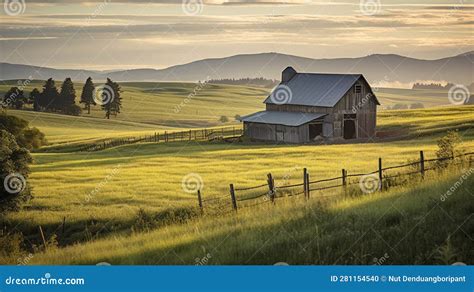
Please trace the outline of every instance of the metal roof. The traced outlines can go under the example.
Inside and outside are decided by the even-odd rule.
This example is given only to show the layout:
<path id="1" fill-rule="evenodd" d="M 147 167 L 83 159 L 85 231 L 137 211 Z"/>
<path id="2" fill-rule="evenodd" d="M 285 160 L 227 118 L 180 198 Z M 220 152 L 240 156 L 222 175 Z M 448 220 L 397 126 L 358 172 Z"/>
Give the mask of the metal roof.
<path id="1" fill-rule="evenodd" d="M 272 124 L 282 125 L 289 126 L 299 126 L 314 120 L 322 117 L 327 114 L 315 113 L 289 112 L 275 111 L 261 111 L 256 113 L 242 117 L 238 120 L 245 122 Z"/>
<path id="2" fill-rule="evenodd" d="M 282 83 L 273 89 L 272 93 L 265 99 L 264 103 L 277 104 L 287 104 L 326 107 L 334 107 L 337 103 L 353 85 L 359 78 L 363 78 L 361 74 L 329 74 L 307 73 L 298 73 L 286 83 Z"/>

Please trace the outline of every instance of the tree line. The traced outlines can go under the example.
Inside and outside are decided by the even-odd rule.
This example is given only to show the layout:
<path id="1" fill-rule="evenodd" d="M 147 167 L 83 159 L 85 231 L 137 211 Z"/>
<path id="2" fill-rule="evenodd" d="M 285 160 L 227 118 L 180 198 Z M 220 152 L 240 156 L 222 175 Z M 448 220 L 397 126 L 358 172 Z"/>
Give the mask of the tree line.
<path id="1" fill-rule="evenodd" d="M 2 107 L 7 108 L 23 109 L 27 105 L 32 105 L 34 111 L 41 111 L 54 112 L 77 116 L 81 114 L 82 110 L 80 106 L 76 104 L 76 91 L 71 78 L 66 78 L 58 91 L 54 79 L 50 78 L 44 83 L 41 93 L 36 87 L 31 91 L 27 98 L 22 87 L 12 87 L 5 93 L 2 103 Z M 94 84 L 91 77 L 88 77 L 83 87 L 79 103 L 83 104 L 86 111 L 90 115 L 91 106 L 95 106 L 99 105 L 104 112 L 107 119 L 118 114 L 122 108 L 121 99 L 121 88 L 119 84 L 108 78 L 105 84 L 97 87 Z"/>

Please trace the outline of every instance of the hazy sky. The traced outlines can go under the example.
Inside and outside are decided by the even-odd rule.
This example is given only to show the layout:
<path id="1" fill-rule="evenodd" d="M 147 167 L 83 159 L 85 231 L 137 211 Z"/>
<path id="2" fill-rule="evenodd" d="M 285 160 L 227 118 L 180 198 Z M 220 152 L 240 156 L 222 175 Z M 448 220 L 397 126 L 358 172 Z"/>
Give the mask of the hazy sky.
<path id="1" fill-rule="evenodd" d="M 183 0 L 147 1 L 111 1 L 6 0 L 0 15 L 0 61 L 61 68 L 108 69 L 145 67 L 160 68 L 206 58 L 221 57 L 245 53 L 278 52 L 316 58 L 355 57 L 378 53 L 393 53 L 420 58 L 432 59 L 455 55 L 474 49 L 474 0 L 418 0 L 414 1 L 394 0 L 342 0 L 338 1 L 310 0 L 265 1 L 245 0 L 236 1 L 214 0 Z"/>

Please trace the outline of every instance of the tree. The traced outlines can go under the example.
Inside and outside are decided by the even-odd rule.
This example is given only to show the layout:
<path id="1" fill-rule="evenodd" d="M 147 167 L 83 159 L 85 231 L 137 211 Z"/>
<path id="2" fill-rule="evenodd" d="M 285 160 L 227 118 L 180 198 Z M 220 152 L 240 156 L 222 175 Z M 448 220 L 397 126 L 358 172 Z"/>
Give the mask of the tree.
<path id="1" fill-rule="evenodd" d="M 24 96 L 24 92 L 17 87 L 11 87 L 5 94 L 3 100 L 3 107 L 8 107 L 12 108 L 21 109 L 26 102 L 26 98 Z"/>
<path id="2" fill-rule="evenodd" d="M 47 143 L 45 135 L 36 128 L 29 128 L 27 121 L 20 118 L 2 113 L 0 116 L 0 129 L 6 130 L 8 132 L 13 135 L 18 145 L 25 148 L 30 149 L 36 149 Z"/>
<path id="3" fill-rule="evenodd" d="M 54 81 L 51 77 L 45 83 L 43 86 L 43 90 L 39 97 L 38 104 L 41 108 L 45 109 L 49 108 L 51 109 L 55 109 L 57 104 L 57 100 L 59 99 L 59 94 Z"/>
<path id="4" fill-rule="evenodd" d="M 115 116 L 120 113 L 121 107 L 121 97 L 120 95 L 122 91 L 118 83 L 112 81 L 111 79 L 107 78 L 107 82 L 103 87 L 101 91 L 101 102 L 102 108 L 105 112 L 105 117 L 110 120 L 110 114 Z"/>
<path id="5" fill-rule="evenodd" d="M 74 85 L 71 79 L 72 78 L 66 78 L 62 84 L 61 89 L 59 94 L 59 98 L 57 106 L 62 112 L 67 114 L 70 110 L 70 108 L 74 106 L 75 104 L 76 93 L 74 87 Z"/>
<path id="6" fill-rule="evenodd" d="M 41 94 L 37 88 L 35 88 L 30 92 L 29 96 L 28 101 L 29 104 L 33 104 L 33 110 L 35 111 L 39 111 L 40 109 L 39 103 L 39 99 Z"/>
<path id="7" fill-rule="evenodd" d="M 226 123 L 230 120 L 226 117 L 228 116 L 221 116 L 219 119 L 220 122 L 222 123 Z"/>
<path id="8" fill-rule="evenodd" d="M 94 100 L 94 95 L 95 87 L 92 81 L 92 77 L 88 77 L 84 85 L 81 96 L 80 103 L 83 103 L 85 107 L 83 108 L 88 110 L 88 114 L 90 114 L 90 109 L 91 105 L 96 105 L 95 101 Z"/>
<path id="9" fill-rule="evenodd" d="M 18 210 L 21 204 L 22 203 L 28 201 L 31 197 L 30 189 L 27 182 L 27 178 L 30 171 L 28 164 L 32 162 L 32 158 L 27 149 L 20 147 L 13 135 L 5 130 L 0 130 L 0 180 L 2 182 L 0 189 L 0 213 L 13 210 Z"/>

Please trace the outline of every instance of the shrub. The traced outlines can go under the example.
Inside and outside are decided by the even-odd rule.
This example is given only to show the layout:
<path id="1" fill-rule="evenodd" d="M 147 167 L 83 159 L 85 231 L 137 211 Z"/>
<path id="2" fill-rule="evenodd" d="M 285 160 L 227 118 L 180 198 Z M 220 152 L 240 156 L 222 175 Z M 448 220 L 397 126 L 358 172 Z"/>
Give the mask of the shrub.
<path id="1" fill-rule="evenodd" d="M 1 113 L 0 116 L 0 129 L 7 131 L 13 135 L 16 140 L 16 143 L 21 147 L 29 149 L 36 149 L 48 143 L 45 138 L 45 135 L 36 128 L 29 128 L 27 121 L 17 117 Z"/>
<path id="2" fill-rule="evenodd" d="M 449 158 L 453 158 L 456 154 L 456 147 L 461 143 L 461 139 L 457 131 L 448 131 L 448 134 L 437 141 L 438 146 L 438 150 L 436 151 L 436 155 L 438 159 L 444 159 L 436 162 L 437 167 L 442 168 L 446 168 L 449 163 Z"/>
<path id="3" fill-rule="evenodd" d="M 219 119 L 220 122 L 223 123 L 227 123 L 229 120 L 227 116 L 221 116 Z"/>
<path id="4" fill-rule="evenodd" d="M 64 109 L 64 113 L 68 115 L 79 116 L 82 112 L 82 111 L 81 107 L 75 104 L 73 104 Z"/>
<path id="5" fill-rule="evenodd" d="M 4 130 L 0 130 L 0 138 L 1 142 L 0 147 L 0 182 L 2 186 L 0 190 L 0 214 L 4 212 L 18 210 L 21 204 L 27 201 L 31 198 L 31 193 L 27 182 L 27 178 L 29 173 L 29 168 L 28 164 L 32 162 L 32 158 L 27 149 L 20 147 L 17 143 L 14 136 L 10 133 Z"/>

